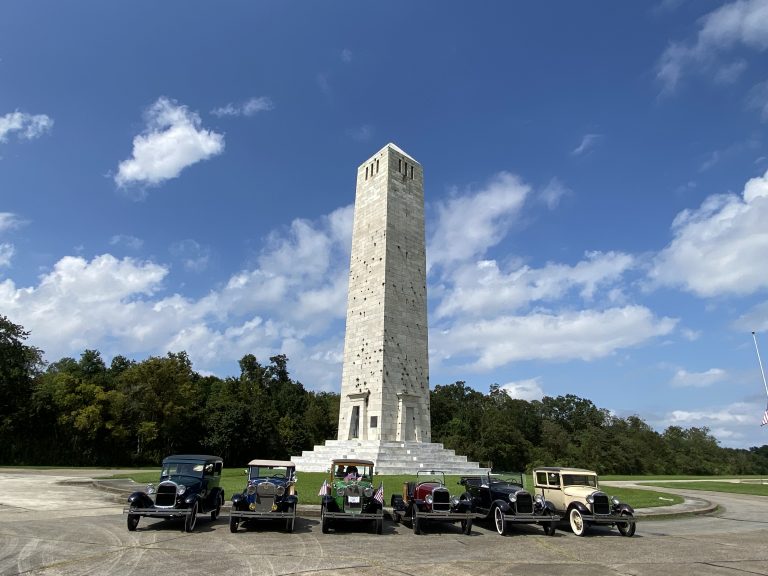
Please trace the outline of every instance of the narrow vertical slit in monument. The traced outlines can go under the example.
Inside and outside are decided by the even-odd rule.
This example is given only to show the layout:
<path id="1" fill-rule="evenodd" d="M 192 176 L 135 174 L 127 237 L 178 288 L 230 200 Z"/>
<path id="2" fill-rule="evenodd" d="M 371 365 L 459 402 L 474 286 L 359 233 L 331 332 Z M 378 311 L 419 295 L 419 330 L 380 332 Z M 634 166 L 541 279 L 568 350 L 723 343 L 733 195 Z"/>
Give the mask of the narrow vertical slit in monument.
<path id="1" fill-rule="evenodd" d="M 368 178 L 368 168 L 366 165 L 365 179 L 367 180 Z"/>
<path id="2" fill-rule="evenodd" d="M 402 159 L 398 159 L 398 172 L 402 172 Z"/>
<path id="3" fill-rule="evenodd" d="M 379 159 L 377 159 L 376 162 L 376 173 L 380 172 L 379 171 Z"/>

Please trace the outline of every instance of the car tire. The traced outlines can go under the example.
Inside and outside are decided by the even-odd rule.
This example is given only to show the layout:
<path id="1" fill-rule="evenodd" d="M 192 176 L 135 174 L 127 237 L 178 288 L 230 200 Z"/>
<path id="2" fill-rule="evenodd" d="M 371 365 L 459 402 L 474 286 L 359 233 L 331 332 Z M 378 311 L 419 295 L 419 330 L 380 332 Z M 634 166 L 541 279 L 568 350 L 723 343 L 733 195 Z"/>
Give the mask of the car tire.
<path id="1" fill-rule="evenodd" d="M 329 531 L 329 520 L 326 516 L 325 511 L 325 506 L 321 506 L 321 529 L 322 533 L 327 534 Z"/>
<path id="2" fill-rule="evenodd" d="M 400 523 L 400 517 L 398 513 L 399 512 L 393 511 L 392 513 L 392 517 L 393 523 L 398 524 Z"/>
<path id="3" fill-rule="evenodd" d="M 571 528 L 574 534 L 578 536 L 584 536 L 587 530 L 587 524 L 583 517 L 582 513 L 576 508 L 573 508 L 569 514 L 569 520 Z"/>
<path id="4" fill-rule="evenodd" d="M 193 532 L 196 525 L 198 507 L 198 503 L 196 500 L 192 505 L 190 513 L 186 515 L 184 525 L 184 531 L 189 533 Z"/>
<path id="5" fill-rule="evenodd" d="M 211 520 L 215 522 L 220 514 L 223 503 L 223 495 L 219 494 L 217 498 L 216 506 L 211 512 Z"/>
<path id="6" fill-rule="evenodd" d="M 461 527 L 462 533 L 466 535 L 470 535 L 472 530 L 473 520 L 470 518 L 461 521 Z"/>
<path id="7" fill-rule="evenodd" d="M 507 530 L 505 515 L 502 509 L 498 506 L 494 506 L 492 510 L 492 519 L 497 533 L 501 535 L 505 535 Z"/>
<path id="8" fill-rule="evenodd" d="M 417 510 L 414 507 L 411 523 L 412 521 L 412 525 L 413 533 L 417 535 L 421 534 L 421 522 L 418 516 Z"/>
<path id="9" fill-rule="evenodd" d="M 622 512 L 620 515 L 628 520 L 626 523 L 617 523 L 617 527 L 621 535 L 627 537 L 631 537 L 635 534 L 636 528 L 636 524 L 634 520 L 633 514 L 626 512 Z"/>
<path id="10" fill-rule="evenodd" d="M 286 519 L 286 532 L 291 533 L 294 531 L 295 525 L 296 510 L 295 506 L 291 508 L 292 515 Z"/>
<path id="11" fill-rule="evenodd" d="M 229 524 L 230 532 L 235 533 L 238 531 L 239 525 L 239 521 L 238 517 L 230 515 L 229 522 Z"/>
<path id="12" fill-rule="evenodd" d="M 129 513 L 127 517 L 127 527 L 129 531 L 136 531 L 140 518 L 139 514 L 131 514 Z"/>
<path id="13" fill-rule="evenodd" d="M 383 533 L 383 517 L 380 517 L 374 521 L 374 526 L 375 534 L 380 535 Z"/>

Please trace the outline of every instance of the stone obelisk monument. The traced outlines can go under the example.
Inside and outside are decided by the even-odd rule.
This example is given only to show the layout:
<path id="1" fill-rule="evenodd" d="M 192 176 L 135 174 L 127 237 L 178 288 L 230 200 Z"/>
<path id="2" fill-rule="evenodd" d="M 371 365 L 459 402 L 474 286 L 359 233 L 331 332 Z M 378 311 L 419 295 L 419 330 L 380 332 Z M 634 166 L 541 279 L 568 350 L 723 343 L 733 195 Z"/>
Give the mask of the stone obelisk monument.
<path id="1" fill-rule="evenodd" d="M 419 468 L 440 469 L 454 474 L 477 473 L 478 465 L 431 441 L 430 421 L 423 169 L 418 162 L 391 142 L 357 168 L 357 177 L 339 419 L 338 438 L 292 459 L 299 470 L 318 471 L 327 469 L 333 457 L 359 457 L 374 460 L 380 473 L 414 473 Z"/>

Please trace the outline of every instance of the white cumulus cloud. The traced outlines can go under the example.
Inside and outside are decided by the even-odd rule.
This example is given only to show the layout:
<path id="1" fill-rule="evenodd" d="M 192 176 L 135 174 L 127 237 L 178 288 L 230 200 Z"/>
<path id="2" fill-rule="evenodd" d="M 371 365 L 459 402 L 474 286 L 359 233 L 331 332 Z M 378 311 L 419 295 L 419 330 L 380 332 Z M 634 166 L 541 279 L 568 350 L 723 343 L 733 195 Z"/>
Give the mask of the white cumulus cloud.
<path id="1" fill-rule="evenodd" d="M 703 297 L 726 295 L 746 295 L 768 287 L 768 277 L 762 264 L 768 251 L 768 180 L 768 170 L 763 176 L 754 178 L 748 181 L 741 195 L 727 194 L 707 197 L 698 209 L 684 211 L 677 215 L 672 226 L 674 239 L 655 257 L 649 277 L 657 284 L 677 286 Z"/>
<path id="2" fill-rule="evenodd" d="M 672 386 L 679 387 L 708 387 L 719 382 L 725 381 L 728 376 L 725 370 L 717 368 L 713 368 L 702 372 L 689 372 L 683 369 L 677 370 L 671 381 Z"/>
<path id="3" fill-rule="evenodd" d="M 657 67 L 657 78 L 662 83 L 664 92 L 674 92 L 684 74 L 692 70 L 709 70 L 714 68 L 714 78 L 719 81 L 734 81 L 746 66 L 741 60 L 722 62 L 725 53 L 737 47 L 743 47 L 761 52 L 768 48 L 768 2 L 764 0 L 739 0 L 724 5 L 709 13 L 700 19 L 696 39 L 689 42 L 677 42 L 670 44 L 661 57 Z"/>
<path id="4" fill-rule="evenodd" d="M 505 391 L 511 398 L 529 401 L 540 400 L 544 397 L 544 392 L 541 386 L 538 378 L 534 378 L 525 380 L 507 383 L 500 386 L 501 390 Z"/>
<path id="5" fill-rule="evenodd" d="M 54 123 L 53 119 L 44 114 L 30 114 L 17 111 L 0 116 L 0 143 L 6 142 L 10 134 L 17 134 L 20 138 L 29 140 L 37 138 L 41 136 L 52 129 Z"/>
<path id="6" fill-rule="evenodd" d="M 114 180 L 121 187 L 132 184 L 158 185 L 166 180 L 178 177 L 182 171 L 189 166 L 222 153 L 224 149 L 224 135 L 202 128 L 200 117 L 186 107 L 162 96 L 145 112 L 146 126 L 144 132 L 134 138 L 132 157 L 120 163 Z"/>
<path id="7" fill-rule="evenodd" d="M 250 117 L 260 112 L 274 110 L 274 102 L 268 97 L 262 96 L 251 98 L 244 102 L 236 104 L 230 102 L 224 106 L 214 109 L 210 112 L 214 115 L 220 117 L 232 117 L 243 116 Z"/>
<path id="8" fill-rule="evenodd" d="M 428 242 L 427 255 L 430 267 L 436 265 L 447 265 L 468 260 L 480 255 L 503 238 L 510 224 L 520 212 L 531 189 L 515 175 L 508 172 L 500 172 L 494 176 L 483 189 L 463 196 L 455 196 L 437 206 L 438 219 L 434 233 Z"/>

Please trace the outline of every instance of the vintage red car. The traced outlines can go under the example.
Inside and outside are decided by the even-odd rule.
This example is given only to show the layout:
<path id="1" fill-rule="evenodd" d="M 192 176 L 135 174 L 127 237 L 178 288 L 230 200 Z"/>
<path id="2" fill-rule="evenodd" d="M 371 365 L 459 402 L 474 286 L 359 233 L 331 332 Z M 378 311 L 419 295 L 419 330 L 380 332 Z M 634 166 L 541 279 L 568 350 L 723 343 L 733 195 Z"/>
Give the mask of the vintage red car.
<path id="1" fill-rule="evenodd" d="M 451 522 L 460 522 L 463 534 L 470 534 L 474 516 L 471 497 L 467 492 L 459 496 L 451 495 L 445 484 L 445 474 L 441 471 L 418 471 L 415 482 L 405 482 L 402 495 L 393 495 L 391 500 L 393 518 L 396 523 L 402 520 L 410 521 L 414 534 L 420 534 L 428 521 Z"/>

